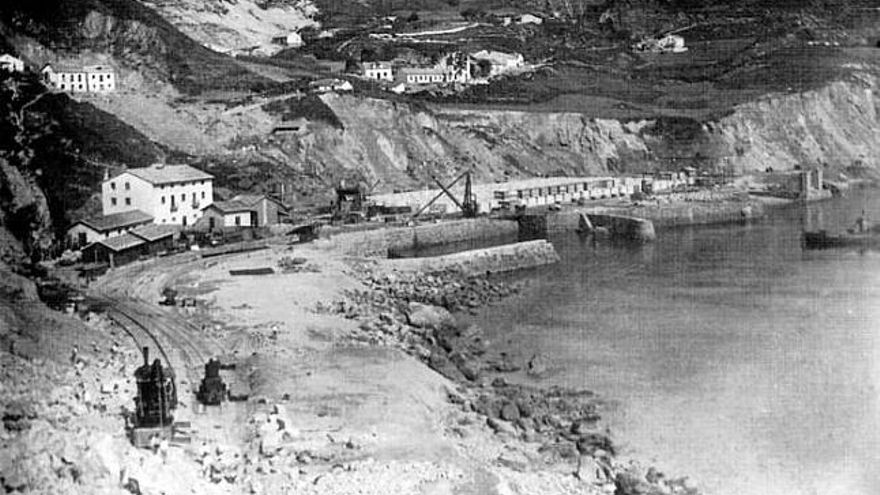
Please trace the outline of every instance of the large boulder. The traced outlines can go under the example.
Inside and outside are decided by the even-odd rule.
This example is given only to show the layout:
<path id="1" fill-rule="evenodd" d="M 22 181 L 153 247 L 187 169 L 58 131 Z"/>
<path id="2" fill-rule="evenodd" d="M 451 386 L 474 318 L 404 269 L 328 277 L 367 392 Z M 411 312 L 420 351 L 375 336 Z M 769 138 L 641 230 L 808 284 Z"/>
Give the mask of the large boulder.
<path id="1" fill-rule="evenodd" d="M 607 482 L 606 472 L 602 465 L 594 458 L 590 456 L 581 455 L 578 460 L 578 466 L 575 475 L 582 482 L 590 484 L 601 484 Z"/>
<path id="2" fill-rule="evenodd" d="M 441 307 L 415 302 L 410 302 L 407 314 L 408 324 L 420 328 L 434 329 L 434 330 L 455 324 L 455 320 L 449 311 Z"/>
<path id="3" fill-rule="evenodd" d="M 548 372 L 549 364 L 549 358 L 543 354 L 534 354 L 527 363 L 527 373 L 531 376 L 539 377 L 544 375 Z"/>

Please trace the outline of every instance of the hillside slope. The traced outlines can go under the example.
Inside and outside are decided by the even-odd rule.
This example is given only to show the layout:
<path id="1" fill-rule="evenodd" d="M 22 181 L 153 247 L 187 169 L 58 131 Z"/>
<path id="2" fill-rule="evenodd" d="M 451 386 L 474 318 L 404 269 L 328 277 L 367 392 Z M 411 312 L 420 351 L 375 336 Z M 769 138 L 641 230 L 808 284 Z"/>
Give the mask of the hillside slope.
<path id="1" fill-rule="evenodd" d="M 230 58 L 207 49 L 183 34 L 153 11 L 134 0 L 8 0 L 0 3 L 0 33 L 30 62 L 36 66 L 59 59 L 76 61 L 89 53 L 111 58 L 124 73 L 130 71 L 158 82 L 169 83 L 184 93 L 195 93 L 215 89 L 248 89 L 268 83 L 265 79 L 251 73 Z"/>
<path id="2" fill-rule="evenodd" d="M 273 37 L 283 36 L 309 26 L 317 26 L 313 18 L 318 11 L 309 0 L 281 1 L 270 2 L 253 0 L 241 0 L 233 2 L 218 0 L 140 0 L 142 4 L 153 9 L 186 35 L 205 46 L 221 52 L 249 52 L 269 55 L 278 51 L 284 47 L 271 42 Z"/>

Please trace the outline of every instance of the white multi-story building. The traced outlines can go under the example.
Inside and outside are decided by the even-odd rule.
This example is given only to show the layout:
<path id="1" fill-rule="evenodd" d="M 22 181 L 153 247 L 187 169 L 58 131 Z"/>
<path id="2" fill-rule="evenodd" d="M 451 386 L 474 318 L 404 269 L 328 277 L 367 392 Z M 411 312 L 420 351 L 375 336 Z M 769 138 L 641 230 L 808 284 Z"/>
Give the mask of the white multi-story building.
<path id="1" fill-rule="evenodd" d="M 373 80 L 393 81 L 393 70 L 390 62 L 365 62 L 360 65 L 362 65 L 363 77 Z"/>
<path id="2" fill-rule="evenodd" d="M 6 53 L 0 56 L 0 70 L 4 70 L 8 72 L 24 72 L 25 65 L 24 61 L 10 54 Z"/>
<path id="3" fill-rule="evenodd" d="M 63 91 L 74 92 L 107 93 L 115 91 L 117 78 L 115 69 L 110 66 L 104 65 L 73 66 L 64 64 L 47 64 L 41 71 L 44 81 L 53 88 Z"/>
<path id="4" fill-rule="evenodd" d="M 430 84 L 440 84 L 447 82 L 447 71 L 438 68 L 430 67 L 418 68 L 420 67 L 410 67 L 399 70 L 400 79 L 407 84 L 413 85 Z"/>
<path id="5" fill-rule="evenodd" d="M 201 217 L 203 208 L 213 203 L 213 176 L 187 165 L 171 165 L 155 164 L 149 167 L 129 169 L 114 177 L 104 180 L 102 184 L 102 206 L 104 215 L 133 210 L 140 210 L 153 216 L 156 224 L 192 225 Z"/>

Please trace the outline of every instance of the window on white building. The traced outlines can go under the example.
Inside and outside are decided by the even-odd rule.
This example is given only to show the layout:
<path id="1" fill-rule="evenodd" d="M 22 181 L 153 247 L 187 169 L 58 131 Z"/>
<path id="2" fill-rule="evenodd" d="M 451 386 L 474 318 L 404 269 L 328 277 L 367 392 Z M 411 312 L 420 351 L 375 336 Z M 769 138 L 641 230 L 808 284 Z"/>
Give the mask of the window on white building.
<path id="1" fill-rule="evenodd" d="M 111 190 L 116 190 L 116 186 L 115 182 L 111 182 L 110 184 Z"/>
<path id="2" fill-rule="evenodd" d="M 130 190 L 130 184 L 129 182 L 125 182 L 125 190 Z"/>
<path id="3" fill-rule="evenodd" d="M 165 204 L 166 200 L 165 196 L 161 196 L 161 204 Z"/>
<path id="4" fill-rule="evenodd" d="M 130 197 L 126 197 L 125 200 L 125 204 L 128 206 L 132 205 L 131 204 L 131 199 Z"/>
<path id="5" fill-rule="evenodd" d="M 205 199 L 206 194 L 205 191 L 202 191 L 201 194 L 201 199 Z"/>
<path id="6" fill-rule="evenodd" d="M 114 198 L 111 198 L 111 204 L 112 206 L 116 206 L 117 204 L 117 200 L 114 196 Z"/>

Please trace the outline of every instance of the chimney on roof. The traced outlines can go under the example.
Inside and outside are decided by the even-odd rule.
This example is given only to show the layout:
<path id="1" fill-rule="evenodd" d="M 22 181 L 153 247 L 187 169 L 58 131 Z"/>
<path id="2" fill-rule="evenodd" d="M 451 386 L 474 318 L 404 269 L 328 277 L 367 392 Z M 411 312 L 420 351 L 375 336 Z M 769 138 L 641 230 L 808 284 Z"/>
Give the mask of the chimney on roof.
<path id="1" fill-rule="evenodd" d="M 109 167 L 105 167 L 103 179 L 103 181 L 105 181 L 109 180 Z"/>

